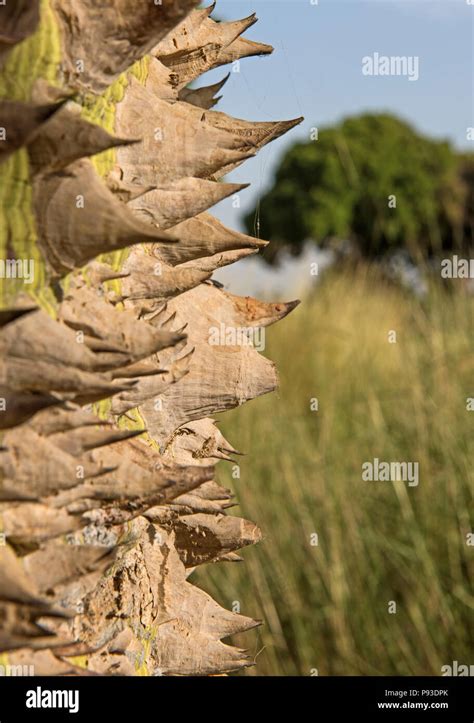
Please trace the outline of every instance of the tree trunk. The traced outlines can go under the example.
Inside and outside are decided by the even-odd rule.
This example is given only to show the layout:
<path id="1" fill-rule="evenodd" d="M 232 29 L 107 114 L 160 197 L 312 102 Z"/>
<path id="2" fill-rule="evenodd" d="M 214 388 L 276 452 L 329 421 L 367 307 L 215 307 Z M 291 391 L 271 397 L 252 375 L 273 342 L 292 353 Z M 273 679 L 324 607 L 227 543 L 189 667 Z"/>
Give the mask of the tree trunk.
<path id="1" fill-rule="evenodd" d="M 251 123 L 210 110 L 223 83 L 192 89 L 188 84 L 208 69 L 273 50 L 240 36 L 256 19 L 217 23 L 210 18 L 212 8 L 196 9 L 197 1 L 107 0 L 9 0 L 0 7 L 0 231 L 2 286 L 0 385 L 0 521 L 4 544 L 0 546 L 0 653 L 8 663 L 34 665 L 35 674 L 191 675 L 224 673 L 253 664 L 246 652 L 221 641 L 259 623 L 224 609 L 186 579 L 197 564 L 240 560 L 235 550 L 258 541 L 261 533 L 253 523 L 225 513 L 233 498 L 214 478 L 216 461 L 233 459 L 237 452 L 217 429 L 211 416 L 276 388 L 274 365 L 256 351 L 251 341 L 253 331 L 285 317 L 296 303 L 269 304 L 228 294 L 210 280 L 215 269 L 257 252 L 266 242 L 230 230 L 206 212 L 210 206 L 244 187 L 219 179 L 299 121 Z M 209 341 L 216 328 L 221 335 L 216 343 Z"/>

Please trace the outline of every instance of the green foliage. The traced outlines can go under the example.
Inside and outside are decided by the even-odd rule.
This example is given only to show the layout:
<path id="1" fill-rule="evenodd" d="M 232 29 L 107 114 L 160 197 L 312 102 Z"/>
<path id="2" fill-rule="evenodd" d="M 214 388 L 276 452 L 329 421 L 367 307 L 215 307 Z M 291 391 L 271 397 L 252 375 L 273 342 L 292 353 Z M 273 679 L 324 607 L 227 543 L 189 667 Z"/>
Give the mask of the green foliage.
<path id="1" fill-rule="evenodd" d="M 472 662 L 474 587 L 473 548 L 467 541 L 473 529 L 474 437 L 474 411 L 468 411 L 466 399 L 473 396 L 474 297 L 433 287 L 422 303 L 370 270 L 356 273 L 328 272 L 313 297 L 280 324 L 268 330 L 266 351 L 280 369 L 281 389 L 223 417 L 222 430 L 238 449 L 253 454 L 239 458 L 240 479 L 233 479 L 230 463 L 219 465 L 220 480 L 235 490 L 243 516 L 259 522 L 264 539 L 257 547 L 244 550 L 245 565 L 221 564 L 196 573 L 202 586 L 228 607 L 239 601 L 242 613 L 264 620 L 252 644 L 248 633 L 237 642 L 258 654 L 256 668 L 248 671 L 250 675 L 309 675 L 315 667 L 321 675 L 441 675 L 441 665 Z M 361 464 L 372 459 L 419 462 L 419 486 L 410 487 L 404 482 L 370 482 L 361 480 Z M 397 343 L 388 343 L 388 331 L 397 330 Z M 319 410 L 311 412 L 310 399 L 317 398 Z M 396 613 L 389 612 L 389 601 L 396 602 Z M 311 545 L 313 533 L 318 534 L 318 546 Z"/>
<path id="2" fill-rule="evenodd" d="M 310 238 L 319 242 L 327 242 L 333 238 L 351 240 L 355 250 L 365 257 L 376 258 L 401 248 L 406 248 L 414 260 L 467 244 L 472 241 L 473 217 L 466 218 L 469 197 L 472 205 L 472 156 L 459 157 L 446 142 L 433 141 L 418 134 L 408 125 L 391 115 L 365 115 L 346 119 L 337 127 L 320 130 L 318 140 L 296 144 L 285 155 L 276 173 L 274 185 L 245 219 L 248 232 L 255 232 L 255 218 L 260 218 L 260 237 L 274 241 L 265 252 L 268 259 L 274 258 L 276 251 L 286 244 L 297 253 L 303 241 Z M 460 172 L 470 167 L 471 172 Z"/>

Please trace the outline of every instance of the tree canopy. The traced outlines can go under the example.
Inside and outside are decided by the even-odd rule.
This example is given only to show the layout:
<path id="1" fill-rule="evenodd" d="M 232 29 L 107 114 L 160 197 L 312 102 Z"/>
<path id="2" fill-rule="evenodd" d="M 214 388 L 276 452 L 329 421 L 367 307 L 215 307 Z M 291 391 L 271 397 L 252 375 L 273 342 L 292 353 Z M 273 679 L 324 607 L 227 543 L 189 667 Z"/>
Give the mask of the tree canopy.
<path id="1" fill-rule="evenodd" d="M 473 212 L 472 195 L 474 176 L 474 156 L 457 154 L 448 142 L 433 140 L 419 134 L 408 124 L 389 114 L 366 114 L 346 119 L 336 126 L 319 130 L 318 139 L 296 144 L 287 151 L 277 169 L 273 185 L 244 219 L 247 230 L 273 242 L 271 256 L 267 250 L 264 255 L 271 261 L 279 247 L 287 246 L 297 254 L 306 238 L 325 244 L 334 239 L 350 241 L 354 249 L 364 257 L 378 258 L 400 249 L 406 249 L 413 260 L 438 254 L 443 251 L 471 246 L 473 238 Z"/>

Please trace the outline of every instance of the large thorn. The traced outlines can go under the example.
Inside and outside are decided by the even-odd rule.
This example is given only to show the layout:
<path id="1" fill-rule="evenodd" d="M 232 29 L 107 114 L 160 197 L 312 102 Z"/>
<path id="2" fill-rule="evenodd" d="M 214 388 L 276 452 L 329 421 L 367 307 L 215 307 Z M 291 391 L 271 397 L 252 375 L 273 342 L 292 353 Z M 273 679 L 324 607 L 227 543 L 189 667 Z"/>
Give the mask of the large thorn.
<path id="1" fill-rule="evenodd" d="M 99 358 L 105 368 L 115 369 L 125 366 L 177 344 L 186 338 L 183 334 L 176 331 L 155 328 L 145 321 L 137 320 L 132 311 L 119 311 L 94 290 L 84 285 L 72 289 L 61 305 L 59 312 L 60 318 L 71 328 L 81 330 L 91 338 L 91 343 L 104 341 L 121 350 L 128 358 L 105 353 L 95 354 L 93 358 Z M 130 278 L 128 271 L 123 283 Z M 145 259 L 152 259 L 142 252 Z"/>
<path id="2" fill-rule="evenodd" d="M 63 40 L 63 48 L 62 67 L 66 84 L 70 87 L 77 87 L 99 93 L 105 90 L 119 75 L 130 67 L 134 62 L 143 57 L 182 20 L 190 10 L 198 4 L 198 0 L 175 0 L 171 2 L 154 3 L 148 0 L 138 0 L 131 4 L 129 0 L 104 0 L 98 5 L 96 0 L 54 0 L 53 5 L 61 25 Z M 78 69 L 76 62 L 79 57 L 85 59 L 84 68 Z"/>
<path id="3" fill-rule="evenodd" d="M 36 29 L 39 19 L 39 0 L 16 0 L 13 2 L 5 2 L 0 5 L 0 59 L 5 54 L 16 44 L 20 42 L 33 33 Z"/>
<path id="4" fill-rule="evenodd" d="M 81 266 L 102 253 L 118 250 L 132 244 L 151 241 L 169 243 L 178 241 L 172 235 L 139 222 L 125 204 L 121 203 L 103 183 L 88 160 L 81 160 L 67 167 L 63 173 L 53 173 L 37 179 L 34 184 L 34 201 L 38 233 L 38 241 L 53 278 L 60 277 Z"/>
<path id="5" fill-rule="evenodd" d="M 128 206 L 133 210 L 136 217 L 144 222 L 152 223 L 162 229 L 167 229 L 206 210 L 222 200 L 247 188 L 249 184 L 225 183 L 219 183 L 198 178 L 185 178 L 169 184 L 165 184 L 160 188 L 156 188 L 129 202 Z"/>
<path id="6" fill-rule="evenodd" d="M 133 135 L 134 129 L 140 126 L 141 142 L 132 146 L 119 148 L 117 152 L 118 165 L 121 170 L 124 183 L 134 183 L 138 177 L 142 186 L 158 187 L 189 177 L 207 179 L 221 175 L 220 170 L 232 164 L 238 164 L 256 154 L 255 144 L 241 136 L 235 136 L 206 122 L 206 113 L 188 103 L 180 102 L 170 103 L 157 97 L 135 79 L 131 78 L 123 99 L 117 106 L 116 131 L 124 136 Z M 186 147 L 186 153 L 176 155 L 176 147 Z"/>
<path id="7" fill-rule="evenodd" d="M 14 321 L 23 315 L 31 313 L 38 310 L 38 306 L 25 306 L 27 307 L 22 307 L 7 309 L 0 310 L 0 329 L 10 323 Z"/>
<path id="8" fill-rule="evenodd" d="M 211 272 L 199 268 L 199 265 L 187 268 L 169 266 L 160 261 L 159 257 L 155 255 L 147 255 L 141 248 L 137 247 L 131 251 L 125 263 L 123 269 L 130 275 L 122 282 L 122 298 L 130 300 L 158 299 L 162 300 L 170 297 L 174 297 L 196 286 L 210 277 Z"/>
<path id="9" fill-rule="evenodd" d="M 172 71 L 172 81 L 177 89 L 181 89 L 188 83 L 203 73 L 221 64 L 221 55 L 228 48 L 232 47 L 242 33 L 257 21 L 255 14 L 241 20 L 230 22 L 216 22 L 209 17 L 209 8 L 190 13 L 188 17 L 153 50 L 153 54 L 158 58 L 160 62 Z"/>
<path id="10" fill-rule="evenodd" d="M 15 390 L 0 384 L 0 399 L 2 402 L 2 407 L 0 413 L 0 429 L 7 429 L 21 424 L 31 418 L 40 411 L 49 407 L 62 404 L 61 400 L 49 394 L 30 392 Z"/>
<path id="11" fill-rule="evenodd" d="M 230 72 L 223 79 L 223 80 L 215 84 L 194 89 L 192 88 L 184 88 L 180 91 L 178 96 L 179 100 L 185 101 L 203 109 L 210 109 L 216 105 L 222 96 L 215 97 L 216 95 L 222 88 L 230 77 Z"/>
<path id="12" fill-rule="evenodd" d="M 4 131 L 4 137 L 0 144 L 0 163 L 6 160 L 14 151 L 32 141 L 43 125 L 62 108 L 66 100 L 51 104 L 41 105 L 2 100 L 0 104 L 0 126 Z"/>
<path id="13" fill-rule="evenodd" d="M 174 246 L 160 247 L 158 251 L 160 258 L 170 264 L 183 264 L 199 258 L 209 257 L 229 251 L 242 250 L 257 250 L 265 247 L 268 242 L 233 230 L 227 227 L 216 218 L 207 213 L 202 213 L 177 225 L 173 229 L 173 233 L 179 235 L 180 243 Z"/>
<path id="14" fill-rule="evenodd" d="M 58 171 L 78 159 L 96 154 L 110 148 L 137 143 L 138 139 L 130 139 L 116 138 L 99 126 L 89 122 L 80 117 L 80 107 L 70 104 L 63 109 L 37 132 L 33 141 L 29 143 L 28 150 L 31 165 L 34 173 Z"/>
<path id="15" fill-rule="evenodd" d="M 108 427 L 104 428 L 85 427 L 74 430 L 53 435 L 49 438 L 56 446 L 74 457 L 79 457 L 89 450 L 114 444 L 118 442 L 136 437 L 146 432 L 146 429 L 123 430 Z"/>

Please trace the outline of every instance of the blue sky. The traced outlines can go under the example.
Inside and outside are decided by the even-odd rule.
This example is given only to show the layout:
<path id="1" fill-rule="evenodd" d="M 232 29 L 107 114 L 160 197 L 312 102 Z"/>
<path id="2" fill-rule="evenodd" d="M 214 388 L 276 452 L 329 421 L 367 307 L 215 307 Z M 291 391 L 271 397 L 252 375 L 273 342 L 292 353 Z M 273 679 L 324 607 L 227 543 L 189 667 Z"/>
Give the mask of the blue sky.
<path id="1" fill-rule="evenodd" d="M 303 124 L 269 146 L 234 172 L 227 180 L 253 184 L 241 196 L 241 209 L 234 209 L 229 199 L 214 207 L 213 212 L 232 228 L 241 228 L 240 218 L 263 190 L 271 184 L 272 175 L 285 148 L 299 139 L 308 139 L 311 128 L 333 124 L 346 116 L 369 110 L 394 112 L 423 132 L 434 137 L 447 138 L 459 148 L 472 148 L 474 143 L 466 140 L 466 128 L 474 125 L 473 64 L 474 5 L 468 5 L 466 0 L 319 0 L 318 4 L 311 4 L 311 0 L 218 0 L 213 16 L 222 20 L 242 19 L 255 11 L 260 21 L 246 33 L 247 37 L 274 45 L 275 51 L 271 56 L 242 59 L 239 73 L 232 73 L 223 91 L 223 98 L 215 108 L 238 117 L 255 120 L 278 120 L 306 116 Z M 375 52 L 386 56 L 419 56 L 420 77 L 415 83 L 404 77 L 366 77 L 361 72 L 362 58 Z M 222 78 L 228 70 L 224 67 L 209 73 L 200 80 L 199 85 L 204 85 Z"/>

